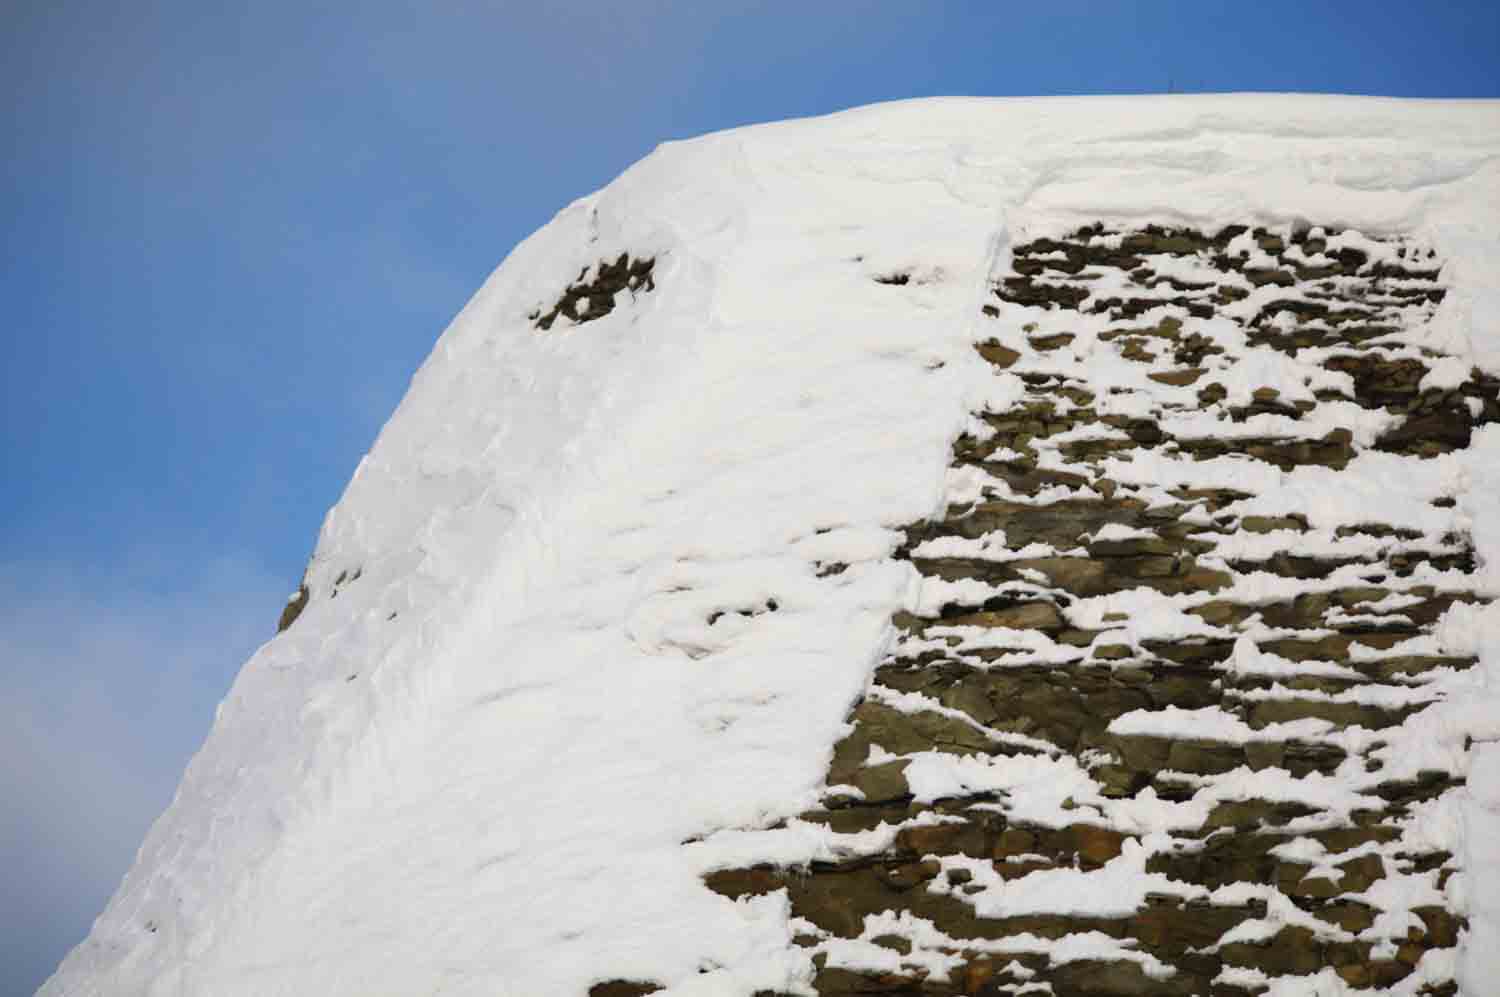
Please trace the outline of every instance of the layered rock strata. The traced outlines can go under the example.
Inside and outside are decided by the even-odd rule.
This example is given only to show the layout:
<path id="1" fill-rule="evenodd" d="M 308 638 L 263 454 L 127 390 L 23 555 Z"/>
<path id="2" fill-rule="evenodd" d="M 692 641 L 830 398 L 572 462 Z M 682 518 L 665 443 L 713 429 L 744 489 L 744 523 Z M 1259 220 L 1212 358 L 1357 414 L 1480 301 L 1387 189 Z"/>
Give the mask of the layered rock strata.
<path id="1" fill-rule="evenodd" d="M 899 635 L 833 753 L 825 805 L 797 819 L 825 831 L 836 858 L 793 869 L 770 866 L 712 871 L 707 885 L 731 898 L 785 890 L 820 994 L 1261 994 L 1280 977 L 1333 974 L 1352 987 L 1453 994 L 1454 951 L 1464 924 L 1445 890 L 1457 862 L 1430 828 L 1451 819 L 1469 745 L 1446 734 L 1440 707 L 1472 686 L 1474 657 L 1444 638 L 1444 625 L 1488 600 L 1473 588 L 1474 555 L 1454 508 L 1460 451 L 1476 425 L 1500 419 L 1497 381 L 1424 344 L 1423 330 L 1444 297 L 1438 258 L 1415 242 L 1310 227 L 1110 230 L 1101 225 L 1015 246 L 994 280 L 975 348 L 1003 376 L 1018 379 L 1012 405 L 977 411 L 953 450 L 946 515 L 907 527 L 900 552 L 921 576 L 920 597 L 894 621 Z"/>

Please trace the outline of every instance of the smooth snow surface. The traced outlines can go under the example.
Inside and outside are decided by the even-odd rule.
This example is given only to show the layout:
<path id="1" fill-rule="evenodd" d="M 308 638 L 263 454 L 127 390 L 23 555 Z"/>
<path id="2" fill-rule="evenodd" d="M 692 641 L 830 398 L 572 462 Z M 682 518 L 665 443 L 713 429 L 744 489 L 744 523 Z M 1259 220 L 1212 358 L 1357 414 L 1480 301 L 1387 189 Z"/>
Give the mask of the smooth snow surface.
<path id="1" fill-rule="evenodd" d="M 973 353 L 988 276 L 1024 233 L 1086 223 L 1279 224 L 1306 219 L 1370 234 L 1409 233 L 1438 249 L 1450 292 L 1430 329 L 1443 350 L 1500 371 L 1500 103 L 1232 95 L 1225 97 L 916 101 L 728 132 L 663 147 L 518 246 L 445 333 L 325 524 L 306 580 L 313 598 L 300 619 L 246 663 L 203 747 L 109 907 L 41 993 L 107 997 L 231 995 L 577 995 L 608 977 L 663 980 L 675 996 L 796 989 L 808 972 L 784 899 L 732 902 L 701 885 L 702 870 L 776 857 L 777 837 L 713 832 L 760 828 L 814 804 L 844 717 L 891 638 L 890 615 L 918 599 L 911 566 L 890 560 L 899 527 L 944 508 L 949 447 L 973 410 L 1020 394 Z M 1476 745 L 1465 805 L 1464 877 L 1454 895 L 1471 920 L 1459 978 L 1478 997 L 1500 972 L 1500 605 L 1453 622 L 1445 639 L 1478 649 L 1490 683 L 1468 706 Z M 530 321 L 587 268 L 624 253 L 656 259 L 653 292 L 620 295 L 607 317 L 539 332 Z M 1500 431 L 1486 427 L 1453 473 L 1492 591 L 1500 589 Z M 1346 993 L 1328 975 L 1277 985 L 1276 994 Z M 1123 898 L 1151 886 L 1126 854 L 1119 862 Z M 1428 375 L 1462 379 L 1467 363 Z"/>

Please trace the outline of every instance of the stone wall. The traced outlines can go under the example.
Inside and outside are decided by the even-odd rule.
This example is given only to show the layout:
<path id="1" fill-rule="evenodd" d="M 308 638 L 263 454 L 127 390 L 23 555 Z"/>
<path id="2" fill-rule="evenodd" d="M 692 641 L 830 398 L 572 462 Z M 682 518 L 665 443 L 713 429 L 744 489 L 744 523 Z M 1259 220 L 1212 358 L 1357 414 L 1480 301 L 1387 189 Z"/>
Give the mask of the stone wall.
<path id="1" fill-rule="evenodd" d="M 706 883 L 730 898 L 786 889 L 820 994 L 1256 994 L 1279 976 L 1333 973 L 1352 986 L 1451 995 L 1454 947 L 1463 926 L 1444 891 L 1456 861 L 1429 832 L 1461 783 L 1467 744 L 1444 742 L 1438 710 L 1466 687 L 1474 661 L 1435 635 L 1443 618 L 1483 599 L 1472 590 L 1473 554 L 1454 508 L 1453 459 L 1476 425 L 1500 419 L 1497 382 L 1422 344 L 1420 333 L 1444 298 L 1439 259 L 1413 242 L 1312 228 L 1112 231 L 1097 226 L 1015 247 L 993 287 L 977 352 L 1025 386 L 1018 402 L 978 413 L 953 449 L 953 502 L 941 520 L 911 524 L 900 552 L 924 578 L 922 605 L 894 619 L 900 635 L 833 753 L 825 805 L 799 819 L 828 829 L 841 857 L 804 868 L 722 869 Z M 1401 501 L 1381 502 L 1381 475 L 1400 482 Z"/>

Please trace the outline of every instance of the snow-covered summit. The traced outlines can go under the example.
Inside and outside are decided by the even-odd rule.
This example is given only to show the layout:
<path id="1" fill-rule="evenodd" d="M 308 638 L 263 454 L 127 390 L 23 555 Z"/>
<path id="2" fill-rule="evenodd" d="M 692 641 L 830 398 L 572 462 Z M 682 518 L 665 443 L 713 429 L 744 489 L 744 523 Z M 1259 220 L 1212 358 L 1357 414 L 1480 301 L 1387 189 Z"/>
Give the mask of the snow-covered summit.
<path id="1" fill-rule="evenodd" d="M 793 818 L 824 803 L 833 749 L 876 666 L 900 649 L 892 619 L 972 597 L 965 581 L 923 579 L 903 550 L 907 528 L 986 494 L 973 473 L 949 470 L 954 442 L 975 431 L 974 415 L 1024 404 L 1034 384 L 973 349 L 986 341 L 1015 354 L 1025 331 L 1024 302 L 994 297 L 1024 244 L 1039 268 L 1050 251 L 1036 242 L 1101 224 L 1100 233 L 1246 226 L 1226 252 L 1243 271 L 1274 272 L 1292 254 L 1310 273 L 1344 248 L 1370 259 L 1402 239 L 1440 259 L 1443 294 L 1395 336 L 1424 359 L 1432 390 L 1459 392 L 1473 369 L 1500 372 L 1500 103 L 1273 96 L 914 101 L 722 133 L 660 148 L 605 189 L 573 204 L 509 256 L 434 347 L 404 400 L 327 519 L 289 626 L 247 662 L 168 811 L 154 825 L 124 883 L 83 943 L 41 991 L 49 995 L 579 995 L 605 980 L 655 980 L 677 995 L 787 993 L 809 986 L 808 949 L 793 942 L 807 927 L 783 889 L 732 900 L 705 886 L 704 874 L 757 865 L 804 864 L 832 855 L 831 839 Z M 1335 485 L 1270 465 L 1213 482 L 1255 501 L 1238 512 L 1267 519 L 1304 515 L 1306 556 L 1345 556 L 1361 538 L 1334 534 L 1352 501 L 1411 531 L 1439 530 L 1429 500 L 1441 491 L 1445 524 L 1471 538 L 1478 562 L 1463 584 L 1484 598 L 1446 611 L 1429 636 L 1431 654 L 1478 655 L 1462 708 L 1443 713 L 1433 739 L 1462 746 L 1449 768 L 1469 777 L 1414 819 L 1434 848 L 1456 856 L 1442 899 L 1469 921 L 1458 978 L 1472 997 L 1500 971 L 1500 429 L 1483 426 L 1464 450 L 1433 457 L 1416 476 L 1382 452 Z M 1346 384 L 1260 346 L 1223 370 L 1223 397 L 1244 419 L 1207 429 L 1186 411 L 1161 423 L 1181 441 L 1297 418 L 1295 404 Z M 1069 377 L 1101 394 L 1187 390 L 1166 378 L 1151 383 L 1084 320 L 1069 343 Z M 904 759 L 909 795 L 946 795 L 961 774 L 974 791 L 1037 792 L 1034 812 L 1077 803 L 989 770 L 958 774 L 926 758 Z M 1118 737 L 1211 734 L 1242 746 L 1260 735 L 1203 713 L 1122 714 Z M 1396 427 L 1358 408 L 1302 410 L 1349 448 L 1371 448 Z M 991 884 L 982 917 L 1065 894 L 1073 881 L 1046 869 L 1028 888 Z M 1169 877 L 1143 871 L 1148 848 L 1131 844 L 1110 865 L 1117 896 L 1157 893 Z M 933 558 L 960 552 L 1004 562 L 1005 537 L 933 537 Z M 1157 322 L 1226 322 L 1201 334 L 1226 344 L 1237 334 L 1228 318 L 1196 316 L 1164 297 Z M 1260 675 L 1293 663 L 1238 642 L 1227 666 Z M 1149 531 L 1103 524 L 1078 546 L 1150 543 Z M 1166 470 L 1143 458 L 1109 473 L 1128 487 L 1151 488 Z M 1203 279 L 1165 251 L 1155 266 L 1166 285 L 1193 288 Z M 1270 533 L 1248 531 L 1220 556 L 1254 561 Z M 1343 977 L 1274 985 L 1283 993 L 1342 993 Z M 1062 439 L 1106 453 L 1115 433 L 1087 426 Z M 1343 614 L 1400 613 L 1400 594 L 1352 603 Z M 1267 260 L 1254 229 L 1303 238 Z M 1331 776 L 1324 797 L 1353 813 L 1357 794 Z M 1235 583 L 1245 600 L 1273 601 L 1273 581 Z M 1301 923 L 1269 901 L 1267 922 Z M 1069 605 L 1073 624 L 1105 604 Z M 1099 782 L 1074 766 L 1074 790 Z"/>

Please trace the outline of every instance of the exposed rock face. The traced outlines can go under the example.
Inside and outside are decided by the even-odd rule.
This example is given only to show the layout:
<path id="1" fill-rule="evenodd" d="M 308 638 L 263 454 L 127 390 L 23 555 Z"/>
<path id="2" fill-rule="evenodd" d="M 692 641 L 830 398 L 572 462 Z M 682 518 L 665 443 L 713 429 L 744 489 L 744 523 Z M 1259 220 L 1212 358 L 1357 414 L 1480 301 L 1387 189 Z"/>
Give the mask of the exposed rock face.
<path id="1" fill-rule="evenodd" d="M 310 593 L 305 583 L 300 585 L 296 593 L 291 596 L 279 616 L 277 627 L 277 633 L 285 631 L 296 621 L 307 604 L 310 597 Z"/>
<path id="2" fill-rule="evenodd" d="M 277 627 L 277 633 L 284 632 L 296 622 L 315 596 L 305 577 L 296 591 L 288 600 L 279 617 Z M 328 598 L 336 598 L 346 586 L 358 580 L 362 574 L 362 569 L 356 567 L 352 572 L 348 569 L 341 570 L 328 590 Z"/>
<path id="3" fill-rule="evenodd" d="M 530 316 L 537 329 L 548 331 L 560 316 L 576 324 L 597 320 L 614 311 L 616 295 L 624 293 L 630 296 L 655 290 L 653 273 L 655 261 L 651 258 L 632 258 L 627 254 L 622 254 L 612 263 L 606 260 L 583 270 L 576 281 L 568 286 L 551 309 L 544 314 L 538 312 Z"/>
<path id="4" fill-rule="evenodd" d="M 959 499 L 940 520 L 910 525 L 901 551 L 925 580 L 921 607 L 894 620 L 900 635 L 833 753 L 825 807 L 800 818 L 829 829 L 847 858 L 800 868 L 723 869 L 706 876 L 709 887 L 732 898 L 786 889 L 822 994 L 1052 994 L 1256 994 L 1274 977 L 1334 972 L 1352 987 L 1383 989 L 1418 973 L 1412 993 L 1454 993 L 1451 955 L 1462 926 L 1442 892 L 1456 860 L 1426 843 L 1411 816 L 1443 805 L 1468 744 L 1422 752 L 1424 712 L 1459 689 L 1474 658 L 1443 653 L 1433 634 L 1446 614 L 1484 600 L 1472 591 L 1473 553 L 1444 496 L 1442 456 L 1467 445 L 1474 426 L 1500 419 L 1499 383 L 1440 354 L 1386 338 L 1420 326 L 1443 298 L 1438 259 L 1413 244 L 1315 228 L 1111 231 L 1098 226 L 1016 247 L 983 312 L 1007 330 L 975 344 L 984 359 L 1024 380 L 1025 394 L 1008 408 L 980 411 L 952 451 Z M 1366 500 L 1297 509 L 1304 481 L 1326 485 L 1358 463 L 1433 485 L 1424 513 Z M 1085 332 L 1140 373 L 1103 377 L 1070 347 Z"/>

